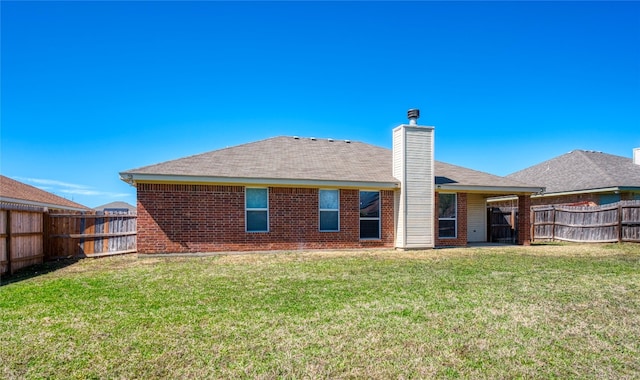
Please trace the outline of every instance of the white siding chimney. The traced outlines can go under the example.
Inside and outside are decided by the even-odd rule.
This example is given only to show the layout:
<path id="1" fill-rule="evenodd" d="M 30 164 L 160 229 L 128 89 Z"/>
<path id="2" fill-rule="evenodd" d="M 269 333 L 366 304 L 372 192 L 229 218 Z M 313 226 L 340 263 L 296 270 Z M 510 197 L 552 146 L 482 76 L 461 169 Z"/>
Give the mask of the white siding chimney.
<path id="1" fill-rule="evenodd" d="M 434 127 L 417 125 L 419 110 L 409 110 L 410 125 L 403 124 L 393 129 L 393 175 L 400 183 L 400 190 L 395 193 L 395 216 L 396 222 L 395 247 L 401 249 L 434 248 L 434 236 Z"/>
<path id="2" fill-rule="evenodd" d="M 640 165 L 640 148 L 634 148 L 633 151 L 633 161 L 636 165 Z"/>

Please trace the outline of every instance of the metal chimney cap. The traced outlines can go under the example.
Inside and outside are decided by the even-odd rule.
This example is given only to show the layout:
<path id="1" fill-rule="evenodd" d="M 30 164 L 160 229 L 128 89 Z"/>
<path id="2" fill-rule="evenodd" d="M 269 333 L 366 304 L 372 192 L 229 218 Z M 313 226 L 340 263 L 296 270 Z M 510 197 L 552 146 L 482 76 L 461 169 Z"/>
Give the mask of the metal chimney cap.
<path id="1" fill-rule="evenodd" d="M 419 118 L 420 114 L 420 113 L 419 109 L 409 109 L 407 113 L 407 116 L 409 120 L 411 125 L 413 125 L 417 124 L 417 119 Z"/>

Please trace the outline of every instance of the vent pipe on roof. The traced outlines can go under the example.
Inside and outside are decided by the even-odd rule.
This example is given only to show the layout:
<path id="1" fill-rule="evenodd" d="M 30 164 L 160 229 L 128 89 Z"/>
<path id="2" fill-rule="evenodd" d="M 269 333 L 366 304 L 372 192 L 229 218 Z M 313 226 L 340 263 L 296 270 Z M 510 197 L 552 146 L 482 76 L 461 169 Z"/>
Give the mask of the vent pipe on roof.
<path id="1" fill-rule="evenodd" d="M 640 165 L 640 147 L 638 148 L 634 148 L 633 151 L 633 160 L 634 164 L 639 165 Z"/>
<path id="2" fill-rule="evenodd" d="M 407 113 L 407 114 L 409 121 L 409 125 L 417 125 L 417 119 L 419 118 L 420 114 L 420 113 L 419 109 L 409 109 Z"/>

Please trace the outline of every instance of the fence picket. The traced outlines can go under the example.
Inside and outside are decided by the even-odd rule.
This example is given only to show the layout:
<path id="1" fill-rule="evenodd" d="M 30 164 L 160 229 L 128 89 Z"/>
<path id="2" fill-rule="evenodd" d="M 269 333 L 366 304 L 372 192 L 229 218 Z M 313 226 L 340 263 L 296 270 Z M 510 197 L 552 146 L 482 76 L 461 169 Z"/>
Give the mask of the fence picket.
<path id="1" fill-rule="evenodd" d="M 533 240 L 557 240 L 575 242 L 640 242 L 640 201 L 621 201 L 614 204 L 598 206 L 554 206 L 532 207 L 533 221 Z"/>
<path id="2" fill-rule="evenodd" d="M 21 207 L 15 207 L 3 204 L 0 213 L 0 274 L 9 273 L 11 274 L 20 269 L 32 265 L 42 263 L 44 255 L 43 240 L 43 211 L 35 208 Z"/>
<path id="3" fill-rule="evenodd" d="M 47 252 L 47 258 L 72 257 L 95 257 L 136 252 L 136 215 L 108 214 L 104 215 L 84 214 L 51 214 L 48 239 L 50 248 Z"/>

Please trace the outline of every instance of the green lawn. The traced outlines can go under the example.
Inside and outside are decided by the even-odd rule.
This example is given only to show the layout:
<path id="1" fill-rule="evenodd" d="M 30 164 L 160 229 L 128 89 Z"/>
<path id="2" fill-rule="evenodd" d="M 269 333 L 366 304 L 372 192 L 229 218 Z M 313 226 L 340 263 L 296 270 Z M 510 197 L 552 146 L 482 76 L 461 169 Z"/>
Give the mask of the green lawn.
<path id="1" fill-rule="evenodd" d="M 335 252 L 297 252 L 181 258 L 153 258 L 135 255 L 83 260 L 50 272 L 51 264 L 3 280 L 0 290 L 0 378 L 431 378 L 640 378 L 640 244 L 616 245 L 554 245 L 455 249 L 403 252 L 379 250 Z"/>

